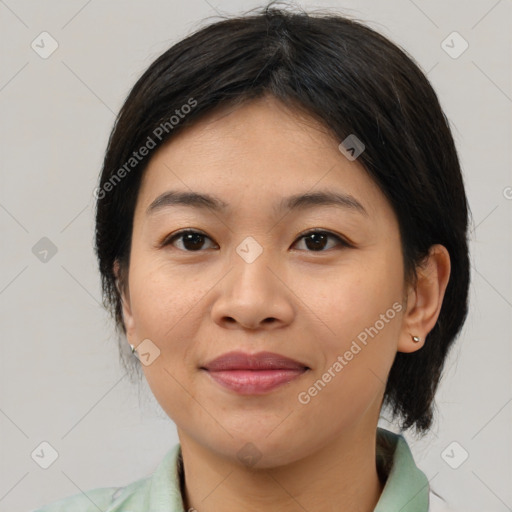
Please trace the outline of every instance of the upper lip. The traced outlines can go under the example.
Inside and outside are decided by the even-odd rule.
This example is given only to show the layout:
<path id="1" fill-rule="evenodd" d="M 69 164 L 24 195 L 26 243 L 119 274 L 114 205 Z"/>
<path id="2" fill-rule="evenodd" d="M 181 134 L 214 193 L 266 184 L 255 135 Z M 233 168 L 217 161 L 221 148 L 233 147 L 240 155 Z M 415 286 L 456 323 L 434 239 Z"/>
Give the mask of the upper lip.
<path id="1" fill-rule="evenodd" d="M 240 351 L 233 351 L 222 355 L 205 364 L 202 368 L 212 371 L 241 370 L 277 370 L 281 369 L 296 370 L 303 370 L 308 368 L 305 364 L 276 353 L 268 352 L 260 352 L 255 354 L 251 354 Z"/>

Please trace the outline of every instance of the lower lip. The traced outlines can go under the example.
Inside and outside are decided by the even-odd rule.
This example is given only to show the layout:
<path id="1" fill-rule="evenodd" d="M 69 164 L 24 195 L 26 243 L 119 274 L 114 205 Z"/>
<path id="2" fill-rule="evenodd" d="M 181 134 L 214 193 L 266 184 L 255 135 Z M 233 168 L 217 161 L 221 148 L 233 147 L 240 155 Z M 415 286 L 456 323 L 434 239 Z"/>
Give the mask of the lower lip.
<path id="1" fill-rule="evenodd" d="M 208 371 L 208 374 L 218 383 L 224 387 L 240 394 L 251 395 L 263 394 L 295 379 L 305 373 L 306 369 L 302 370 L 291 370 L 283 369 L 281 370 L 240 370 L 218 371 Z"/>

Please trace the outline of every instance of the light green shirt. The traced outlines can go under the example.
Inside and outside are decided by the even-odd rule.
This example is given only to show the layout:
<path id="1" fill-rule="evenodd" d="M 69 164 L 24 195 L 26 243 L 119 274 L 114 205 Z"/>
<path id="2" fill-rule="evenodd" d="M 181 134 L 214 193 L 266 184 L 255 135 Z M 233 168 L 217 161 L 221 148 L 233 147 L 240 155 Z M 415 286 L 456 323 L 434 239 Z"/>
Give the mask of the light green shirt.
<path id="1" fill-rule="evenodd" d="M 181 446 L 178 444 L 169 450 L 152 475 L 136 481 L 125 487 L 119 488 L 112 487 L 95 489 L 60 500 L 41 508 L 33 512 L 185 512 L 180 489 L 180 479 L 179 464 L 181 460 Z M 377 456 L 377 463 L 381 468 L 386 463 L 391 466 L 384 488 L 374 512 L 434 512 L 440 510 L 429 504 L 429 483 L 423 472 L 417 468 L 408 445 L 403 436 L 378 428 L 377 435 L 390 442 L 392 459 L 388 460 L 382 455 Z"/>

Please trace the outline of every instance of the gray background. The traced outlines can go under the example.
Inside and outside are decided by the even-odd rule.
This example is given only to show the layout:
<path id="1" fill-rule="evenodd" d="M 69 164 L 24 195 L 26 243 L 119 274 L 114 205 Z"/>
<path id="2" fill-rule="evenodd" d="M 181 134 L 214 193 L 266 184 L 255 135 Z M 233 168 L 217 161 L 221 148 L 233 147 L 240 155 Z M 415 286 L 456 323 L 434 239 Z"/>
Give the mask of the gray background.
<path id="1" fill-rule="evenodd" d="M 28 511 L 56 499 L 96 487 L 123 485 L 150 473 L 177 439 L 175 427 L 153 398 L 145 383 L 140 388 L 130 383 L 120 366 L 112 324 L 101 306 L 99 279 L 93 251 L 93 191 L 115 114 L 140 73 L 168 46 L 219 13 L 232 14 L 258 6 L 258 2 L 218 0 L 155 0 L 144 2 L 109 0 L 37 1 L 0 0 L 1 61 L 0 68 L 0 224 L 2 241 L 0 287 L 1 340 L 0 373 L 0 512 Z M 425 471 L 433 487 L 462 511 L 492 512 L 512 511 L 512 449 L 511 320 L 512 316 L 511 241 L 512 192 L 511 159 L 511 0 L 446 1 L 378 0 L 330 2 L 301 2 L 302 6 L 328 7 L 367 22 L 407 50 L 428 74 L 450 121 L 459 151 L 474 219 L 471 236 L 472 279 L 470 316 L 449 361 L 437 399 L 438 415 L 433 431 L 420 442 L 408 435 L 418 465 Z M 47 469 L 42 469 L 30 455 L 45 440 L 58 452 L 58 459 Z M 470 46 L 458 58 L 448 55 L 441 43 L 456 30 Z M 444 45 L 459 53 L 464 41 L 450 37 Z M 52 49 L 45 30 L 57 41 L 58 49 L 45 59 L 39 55 Z M 46 236 L 57 248 L 56 254 L 37 252 L 43 250 Z"/>

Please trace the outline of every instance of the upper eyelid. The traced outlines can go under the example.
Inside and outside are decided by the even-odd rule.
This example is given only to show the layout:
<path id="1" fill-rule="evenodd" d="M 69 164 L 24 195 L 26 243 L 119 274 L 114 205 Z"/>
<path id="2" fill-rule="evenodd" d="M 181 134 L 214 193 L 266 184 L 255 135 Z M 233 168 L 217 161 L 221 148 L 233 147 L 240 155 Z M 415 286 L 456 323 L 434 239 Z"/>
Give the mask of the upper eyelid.
<path id="1" fill-rule="evenodd" d="M 186 234 L 190 233 L 203 235 L 204 237 L 209 239 L 213 241 L 211 237 L 202 231 L 198 229 L 192 228 L 185 228 L 176 232 L 175 232 L 170 235 L 164 237 L 162 241 L 158 245 L 159 247 L 163 247 L 168 245 L 172 243 L 176 239 Z M 201 252 L 199 251 L 186 251 L 189 252 Z"/>

